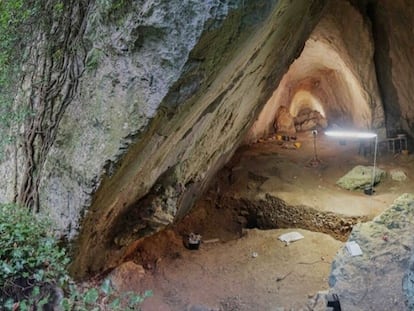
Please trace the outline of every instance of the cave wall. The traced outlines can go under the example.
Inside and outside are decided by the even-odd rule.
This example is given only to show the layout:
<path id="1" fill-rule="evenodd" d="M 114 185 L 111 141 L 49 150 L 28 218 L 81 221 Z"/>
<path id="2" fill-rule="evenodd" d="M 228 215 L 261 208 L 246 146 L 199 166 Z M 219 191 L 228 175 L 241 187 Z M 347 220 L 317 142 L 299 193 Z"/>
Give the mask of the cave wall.
<path id="1" fill-rule="evenodd" d="M 342 127 L 363 129 L 374 128 L 381 136 L 385 136 L 383 107 L 378 87 L 374 61 L 374 47 L 370 24 L 358 10 L 346 1 L 336 1 L 330 3 L 325 12 L 324 16 L 315 28 L 306 43 L 303 52 L 292 64 L 246 137 L 245 143 L 253 142 L 261 137 L 265 137 L 274 132 L 274 124 L 276 112 L 280 106 L 286 106 L 294 117 L 302 109 L 301 105 L 307 105 L 318 111 L 327 118 L 329 125 Z"/>
<path id="2" fill-rule="evenodd" d="M 403 132 L 412 137 L 414 136 L 414 90 L 412 86 L 414 67 L 413 53 L 414 49 L 413 33 L 414 21 L 414 2 L 407 0 L 385 0 L 383 1 L 366 1 L 362 3 L 357 3 L 356 5 L 362 6 L 362 11 L 372 23 L 375 45 L 375 61 L 380 89 L 383 100 L 388 135 L 392 137 L 399 133 Z"/>

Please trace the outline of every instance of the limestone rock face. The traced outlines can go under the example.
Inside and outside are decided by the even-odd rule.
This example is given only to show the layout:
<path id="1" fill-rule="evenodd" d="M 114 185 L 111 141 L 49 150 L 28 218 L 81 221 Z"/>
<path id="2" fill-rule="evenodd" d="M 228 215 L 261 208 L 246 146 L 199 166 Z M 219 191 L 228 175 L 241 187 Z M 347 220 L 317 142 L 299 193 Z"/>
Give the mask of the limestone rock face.
<path id="1" fill-rule="evenodd" d="M 364 189 L 365 186 L 369 186 L 372 184 L 373 172 L 373 167 L 368 167 L 359 165 L 355 167 L 345 175 L 338 180 L 336 184 L 341 187 L 345 189 L 350 190 Z M 375 172 L 374 183 L 376 184 L 380 182 L 383 177 L 384 179 L 386 172 L 376 167 Z"/>
<path id="2" fill-rule="evenodd" d="M 39 198 L 42 211 L 52 216 L 61 232 L 71 239 L 78 231 L 81 216 L 92 202 L 92 195 L 99 187 L 104 176 L 112 176 L 121 157 L 139 134 L 145 131 L 167 93 L 180 76 L 192 50 L 205 29 L 218 27 L 230 12 L 238 6 L 237 2 L 212 0 L 213 1 L 146 1 L 132 1 L 127 10 L 120 8 L 116 9 L 116 1 L 97 2 L 89 11 L 85 33 L 83 39 L 88 50 L 85 61 L 85 68 L 79 82 L 78 91 L 67 108 L 61 121 L 55 141 L 47 156 L 39 186 Z M 5 162 L 0 165 L 0 171 L 9 178 L 0 180 L 0 201 L 11 201 L 16 194 L 23 173 L 19 170 L 24 159 L 20 150 L 11 150 Z M 157 148 L 155 141 L 160 137 L 155 134 L 150 148 Z M 183 93 L 191 94 L 193 85 Z"/>
<path id="3" fill-rule="evenodd" d="M 219 168 L 225 164 L 252 128 L 246 140 L 256 139 L 273 130 L 275 114 L 279 106 L 285 105 L 293 117 L 306 108 L 317 112 L 331 123 L 384 130 L 384 112 L 375 74 L 379 73 L 380 89 L 386 96 L 387 120 L 400 120 L 404 130 L 411 130 L 414 117 L 410 104 L 413 100 L 410 75 L 413 67 L 410 48 L 412 40 L 404 25 L 414 14 L 409 0 L 361 1 L 353 6 L 346 0 L 210 0 L 202 1 L 160 0 L 124 1 L 130 6 L 124 7 L 114 0 L 94 2 L 88 10 L 82 35 L 82 55 L 72 56 L 80 63 L 76 89 L 62 115 L 40 168 L 41 174 L 37 183 L 39 210 L 52 216 L 62 234 L 70 238 L 77 236 L 77 252 L 72 271 L 80 276 L 99 271 L 116 263 L 131 242 L 158 231 L 187 213 Z M 24 181 L 23 163 L 28 163 L 19 140 L 6 152 L 6 158 L 0 165 L 0 201 L 14 201 Z M 28 99 L 31 90 L 36 91 L 36 85 L 27 85 L 19 97 Z M 399 76 L 405 77 L 404 82 L 397 84 Z M 305 129 L 314 126 L 311 120 Z M 18 129 L 26 135 L 24 126 Z"/>
<path id="4" fill-rule="evenodd" d="M 370 222 L 356 225 L 348 240 L 357 242 L 363 252 L 362 256 L 350 257 L 345 247 L 339 251 L 332 265 L 331 275 L 329 281 L 332 293 L 336 293 L 340 298 L 342 310 L 407 310 L 406 299 L 408 293 L 410 310 L 413 304 L 412 299 L 412 271 L 407 269 L 413 252 L 412 247 L 414 240 L 412 233 L 414 229 L 414 196 L 410 194 L 405 194 L 395 200 L 390 208 Z"/>
<path id="5" fill-rule="evenodd" d="M 414 89 L 411 83 L 414 70 L 414 60 L 412 56 L 414 47 L 413 38 L 413 34 L 407 29 L 413 29 L 414 25 L 414 8 L 411 1 L 407 0 L 387 0 L 383 1 L 361 1 L 357 5 L 365 5 L 363 9 L 372 21 L 372 27 L 375 40 L 375 59 L 379 85 L 383 98 L 384 109 L 387 111 L 387 125 L 388 135 L 392 137 L 402 132 L 405 132 L 412 136 L 414 132 L 414 107 L 412 104 L 414 100 Z"/>
<path id="6" fill-rule="evenodd" d="M 104 6 L 96 5 L 90 12 L 84 40 L 91 45 L 86 58 L 86 69 L 81 79 L 79 95 L 69 106 L 61 123 L 56 142 L 49 153 L 40 187 L 40 198 L 43 208 L 47 208 L 58 222 L 60 228 L 67 230 L 68 237 L 73 237 L 78 231 L 80 216 L 91 204 L 93 194 L 99 187 L 104 176 L 112 176 L 122 156 L 138 135 L 145 131 L 167 93 L 180 76 L 191 51 L 199 39 L 208 21 L 220 23 L 236 4 L 224 3 L 217 1 L 159 1 L 148 0 L 131 2 L 132 7 L 124 12 L 111 11 L 111 4 Z M 149 144 L 151 148 L 156 148 L 160 135 L 154 133 Z M 173 219 L 175 212 L 168 216 Z"/>

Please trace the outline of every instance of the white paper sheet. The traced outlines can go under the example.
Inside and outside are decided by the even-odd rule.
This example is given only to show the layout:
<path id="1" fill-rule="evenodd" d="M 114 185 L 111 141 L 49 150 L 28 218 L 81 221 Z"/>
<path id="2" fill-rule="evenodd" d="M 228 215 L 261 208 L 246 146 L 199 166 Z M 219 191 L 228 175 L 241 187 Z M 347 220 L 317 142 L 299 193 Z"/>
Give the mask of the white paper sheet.
<path id="1" fill-rule="evenodd" d="M 278 239 L 281 241 L 286 243 L 286 245 L 289 245 L 290 243 L 304 238 L 304 236 L 297 232 L 291 232 L 287 233 L 280 235 Z"/>
<path id="2" fill-rule="evenodd" d="M 359 256 L 363 254 L 361 249 L 359 245 L 354 241 L 349 241 L 351 242 L 346 242 L 345 245 L 347 250 L 351 256 Z"/>

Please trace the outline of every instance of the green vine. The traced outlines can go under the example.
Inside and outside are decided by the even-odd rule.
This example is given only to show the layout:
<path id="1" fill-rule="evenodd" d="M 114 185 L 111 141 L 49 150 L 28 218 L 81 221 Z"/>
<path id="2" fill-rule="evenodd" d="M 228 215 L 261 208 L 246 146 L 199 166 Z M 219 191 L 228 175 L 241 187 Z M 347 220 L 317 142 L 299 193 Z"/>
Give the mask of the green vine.
<path id="1" fill-rule="evenodd" d="M 0 0 L 1 24 L 2 35 L 6 38 L 2 44 L 5 48 L 0 61 L 0 66 L 7 68 L 0 81 L 0 89 L 4 97 L 0 99 L 5 118 L 0 126 L 4 129 L 2 138 L 7 136 L 3 134 L 10 128 L 23 129 L 23 133 L 17 137 L 24 157 L 24 161 L 20 186 L 15 195 L 17 202 L 35 211 L 39 210 L 38 188 L 44 165 L 48 154 L 55 140 L 60 122 L 68 106 L 76 96 L 79 79 L 84 70 L 86 52 L 83 42 L 83 35 L 85 30 L 90 0 L 40 0 L 24 1 Z M 13 54 L 16 49 L 16 45 L 20 45 L 17 57 Z"/>
<path id="2" fill-rule="evenodd" d="M 13 105 L 18 89 L 21 65 L 25 57 L 24 48 L 27 38 L 27 31 L 30 31 L 32 20 L 36 14 L 36 6 L 31 1 L 17 0 L 0 0 L 0 159 L 3 155 L 4 147 L 14 139 L 13 133 L 10 130 L 15 123 L 21 123 L 27 114 L 27 109 L 16 109 Z"/>

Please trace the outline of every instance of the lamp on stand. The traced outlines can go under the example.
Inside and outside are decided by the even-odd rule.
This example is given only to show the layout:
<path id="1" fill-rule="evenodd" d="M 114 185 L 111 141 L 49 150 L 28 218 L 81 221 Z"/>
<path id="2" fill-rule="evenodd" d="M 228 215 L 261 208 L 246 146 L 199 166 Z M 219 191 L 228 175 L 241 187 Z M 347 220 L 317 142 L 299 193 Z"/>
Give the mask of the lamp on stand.
<path id="1" fill-rule="evenodd" d="M 343 131 L 327 131 L 326 130 L 325 135 L 332 137 L 346 138 L 363 139 L 371 139 L 375 138 L 374 153 L 373 168 L 371 182 L 370 186 L 364 189 L 364 193 L 370 195 L 372 195 L 375 191 L 374 192 L 375 179 L 376 167 L 377 155 L 378 135 L 375 133 L 369 132 L 365 132 Z"/>

